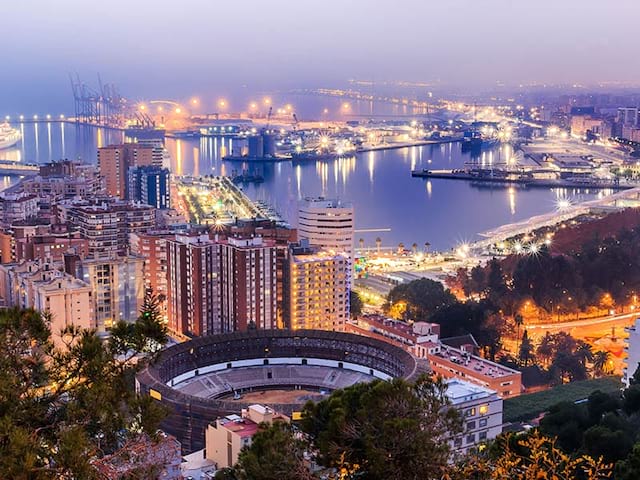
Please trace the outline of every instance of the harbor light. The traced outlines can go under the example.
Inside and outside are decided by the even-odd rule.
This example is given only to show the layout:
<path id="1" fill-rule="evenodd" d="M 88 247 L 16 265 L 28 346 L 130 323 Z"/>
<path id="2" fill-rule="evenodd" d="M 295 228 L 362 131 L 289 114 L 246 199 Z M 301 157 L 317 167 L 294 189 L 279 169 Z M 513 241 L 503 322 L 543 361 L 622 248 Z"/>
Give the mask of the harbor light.
<path id="1" fill-rule="evenodd" d="M 60 114 L 59 117 L 61 120 L 65 118 L 65 115 L 64 114 Z"/>
<path id="2" fill-rule="evenodd" d="M 197 98 L 192 98 L 191 100 L 191 104 L 195 106 L 199 105 L 199 99 Z"/>
<path id="3" fill-rule="evenodd" d="M 20 120 L 24 120 L 24 115 L 21 115 L 19 116 Z"/>
<path id="4" fill-rule="evenodd" d="M 218 107 L 221 108 L 225 108 L 227 105 L 227 101 L 224 99 L 219 99 L 218 102 Z"/>
<path id="5" fill-rule="evenodd" d="M 141 104 L 138 106 L 139 110 L 144 111 L 146 108 L 147 107 L 143 104 Z"/>
<path id="6" fill-rule="evenodd" d="M 270 97 L 264 97 L 263 100 L 264 105 L 268 105 L 267 106 L 271 105 L 272 101 Z"/>
<path id="7" fill-rule="evenodd" d="M 8 114 L 6 117 L 5 115 L 5 120 L 8 121 L 10 120 L 10 116 Z"/>
<path id="8" fill-rule="evenodd" d="M 36 120 L 38 119 L 38 115 L 37 114 L 33 116 L 33 119 Z"/>
<path id="9" fill-rule="evenodd" d="M 178 114 L 182 113 L 181 112 L 181 107 L 180 109 L 179 107 L 175 109 L 175 113 Z"/>
<path id="10" fill-rule="evenodd" d="M 46 117 L 47 120 L 50 120 L 51 119 L 51 115 L 49 114 L 47 114 Z"/>

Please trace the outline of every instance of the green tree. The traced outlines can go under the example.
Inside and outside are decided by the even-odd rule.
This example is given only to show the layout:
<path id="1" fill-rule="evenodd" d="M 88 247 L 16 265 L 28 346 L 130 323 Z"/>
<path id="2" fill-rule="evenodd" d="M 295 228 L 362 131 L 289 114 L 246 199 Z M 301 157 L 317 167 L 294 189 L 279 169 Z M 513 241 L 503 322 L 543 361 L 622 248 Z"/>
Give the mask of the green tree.
<path id="1" fill-rule="evenodd" d="M 350 310 L 351 316 L 355 318 L 359 317 L 362 313 L 363 308 L 364 304 L 360 295 L 354 290 L 350 290 L 349 295 L 350 293 Z"/>
<path id="2" fill-rule="evenodd" d="M 606 427 L 601 425 L 596 425 L 586 430 L 583 437 L 583 450 L 588 454 L 595 458 L 602 456 L 605 462 L 609 463 L 613 463 L 626 457 L 633 447 L 633 439 L 622 430 L 617 430 L 613 431 Z"/>
<path id="3" fill-rule="evenodd" d="M 430 315 L 443 308 L 456 302 L 456 299 L 450 291 L 445 289 L 442 283 L 428 279 L 423 278 L 399 285 L 393 288 L 388 295 L 386 308 L 389 309 L 392 305 L 402 302 L 406 304 L 406 318 L 418 321 L 423 321 L 428 319 Z"/>
<path id="4" fill-rule="evenodd" d="M 133 376 L 140 363 L 131 351 L 132 346 L 144 346 L 136 354 L 149 352 L 150 341 L 135 336 L 143 327 L 125 328 L 119 324 L 115 329 L 109 342 L 100 341 L 95 332 L 69 327 L 62 333 L 63 348 L 56 347 L 51 340 L 48 316 L 32 310 L 9 309 L 0 311 L 0 431 L 0 478 L 30 479 L 93 478 L 93 470 L 89 463 L 91 458 L 115 452 L 129 438 L 135 438 L 144 432 L 154 437 L 165 412 L 148 397 L 138 397 L 133 387 Z M 123 351 L 131 352 L 125 357 L 121 355 Z"/>
<path id="5" fill-rule="evenodd" d="M 533 343 L 529 340 L 527 329 L 523 333 L 521 342 L 520 344 L 518 357 L 521 364 L 526 367 L 531 362 L 535 360 L 534 349 Z"/>
<path id="6" fill-rule="evenodd" d="M 439 478 L 446 468 L 449 457 L 448 435 L 460 431 L 460 419 L 456 410 L 450 406 L 446 394 L 446 383 L 423 376 L 414 384 L 398 379 L 357 384 L 351 387 L 334 392 L 330 397 L 316 404 L 308 403 L 304 408 L 301 428 L 309 437 L 312 444 L 318 451 L 318 463 L 328 467 L 339 467 L 345 464 L 358 466 L 358 479 L 408 479 Z"/>
<path id="7" fill-rule="evenodd" d="M 594 374 L 596 376 L 601 376 L 607 374 L 611 372 L 610 362 L 611 356 L 610 352 L 606 351 L 598 351 L 594 353 L 592 358 Z"/>
<path id="8" fill-rule="evenodd" d="M 614 478 L 617 480 L 636 480 L 640 478 L 640 443 L 636 443 L 631 452 L 625 459 L 616 463 L 614 471 Z"/>

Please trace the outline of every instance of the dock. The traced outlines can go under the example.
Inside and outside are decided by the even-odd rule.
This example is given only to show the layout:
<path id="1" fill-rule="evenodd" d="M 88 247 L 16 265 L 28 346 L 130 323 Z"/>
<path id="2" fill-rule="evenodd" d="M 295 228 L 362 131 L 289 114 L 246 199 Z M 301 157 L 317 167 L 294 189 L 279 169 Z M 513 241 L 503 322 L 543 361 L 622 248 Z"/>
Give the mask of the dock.
<path id="1" fill-rule="evenodd" d="M 411 173 L 412 177 L 456 180 L 460 180 L 508 186 L 513 185 L 517 185 L 532 188 L 583 188 L 624 190 L 639 187 L 635 184 L 606 181 L 602 181 L 595 179 L 586 179 L 578 181 L 570 179 L 559 178 L 549 179 L 538 178 L 521 175 L 517 172 L 510 173 L 501 171 L 496 173 L 480 175 L 468 170 L 413 170 Z"/>
<path id="2" fill-rule="evenodd" d="M 32 164 L 24 164 L 11 161 L 4 160 L 0 160 L 0 175 L 14 175 L 16 176 L 37 174 L 39 171 L 39 166 Z"/>

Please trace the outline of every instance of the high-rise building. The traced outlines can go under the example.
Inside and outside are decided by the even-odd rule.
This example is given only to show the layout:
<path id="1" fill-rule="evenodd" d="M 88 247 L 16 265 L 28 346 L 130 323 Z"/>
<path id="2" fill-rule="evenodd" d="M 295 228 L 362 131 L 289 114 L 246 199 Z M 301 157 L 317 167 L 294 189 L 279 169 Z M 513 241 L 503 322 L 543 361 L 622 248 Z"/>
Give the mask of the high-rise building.
<path id="1" fill-rule="evenodd" d="M 219 243 L 220 253 L 221 318 L 223 331 L 227 332 L 236 331 L 244 331 L 250 328 L 265 329 L 277 328 L 276 313 L 277 308 L 276 301 L 277 296 L 276 249 L 273 241 L 266 240 L 261 237 L 239 238 L 232 237 Z"/>
<path id="2" fill-rule="evenodd" d="M 129 234 L 137 232 L 145 232 L 153 228 L 156 224 L 155 209 L 150 206 L 115 200 L 106 200 L 94 203 L 85 201 L 80 202 L 62 203 L 57 206 L 60 223 L 68 223 L 79 232 L 81 237 L 87 239 L 89 256 L 97 258 L 106 258 L 129 253 Z"/>
<path id="3" fill-rule="evenodd" d="M 189 236 L 185 235 L 179 235 L 167 242 L 167 267 L 168 281 L 167 286 L 168 320 L 169 328 L 178 333 L 190 335 L 205 335 L 223 332 L 220 310 L 219 248 L 217 244 L 209 239 L 208 235 Z"/>
<path id="4" fill-rule="evenodd" d="M 78 256 L 65 255 L 65 270 L 90 285 L 92 291 L 93 309 L 95 313 L 95 327 L 99 333 L 103 333 L 119 321 L 131 322 L 136 320 L 142 306 L 145 291 L 144 284 L 144 258 L 133 255 L 102 259 L 98 258 L 81 260 Z"/>
<path id="5" fill-rule="evenodd" d="M 176 235 L 175 239 L 167 240 L 167 278 L 168 320 L 170 328 L 176 332 L 188 335 L 204 335 L 247 330 L 251 328 L 268 329 L 277 327 L 276 316 L 277 306 L 276 249 L 273 241 L 264 240 L 260 237 L 212 239 L 207 235 Z"/>
<path id="6" fill-rule="evenodd" d="M 225 225 L 222 231 L 218 235 L 222 238 L 229 236 L 240 236 L 245 238 L 253 236 L 260 236 L 264 240 L 272 242 L 276 249 L 276 322 L 278 328 L 284 328 L 284 322 L 283 314 L 284 310 L 284 278 L 285 264 L 288 253 L 289 244 L 297 241 L 297 232 L 289 226 L 269 219 L 238 219 L 233 224 Z"/>
<path id="7" fill-rule="evenodd" d="M 167 317 L 168 274 L 168 241 L 175 238 L 175 234 L 167 231 L 153 231 L 149 232 L 139 232 L 130 234 L 131 253 L 145 258 L 145 287 L 153 291 L 157 297 L 163 316 Z"/>
<path id="8" fill-rule="evenodd" d="M 127 199 L 127 173 L 131 167 L 149 165 L 156 165 L 162 168 L 162 160 L 157 157 L 152 146 L 133 143 L 128 143 L 117 145 L 111 145 L 104 147 L 98 148 L 98 167 L 100 176 L 103 178 L 105 188 L 107 194 L 123 199 Z"/>
<path id="9" fill-rule="evenodd" d="M 152 206 L 158 209 L 166 209 L 170 208 L 170 172 L 168 169 L 155 166 L 144 166 L 130 167 L 128 175 L 128 199 Z"/>
<path id="10" fill-rule="evenodd" d="M 308 198 L 301 202 L 298 212 L 298 238 L 307 239 L 310 245 L 336 253 L 345 254 L 351 263 L 353 259 L 354 211 L 352 204 L 333 199 L 326 199 L 322 197 Z"/>
<path id="11" fill-rule="evenodd" d="M 619 107 L 617 114 L 617 120 L 622 126 L 635 127 L 639 127 L 639 116 L 640 110 L 636 107 Z"/>
<path id="12" fill-rule="evenodd" d="M 310 247 L 305 239 L 298 244 L 291 245 L 284 273 L 284 283 L 285 291 L 284 314 L 285 327 L 293 329 L 314 329 L 342 331 L 349 315 L 348 260 L 343 254 L 336 254 Z"/>

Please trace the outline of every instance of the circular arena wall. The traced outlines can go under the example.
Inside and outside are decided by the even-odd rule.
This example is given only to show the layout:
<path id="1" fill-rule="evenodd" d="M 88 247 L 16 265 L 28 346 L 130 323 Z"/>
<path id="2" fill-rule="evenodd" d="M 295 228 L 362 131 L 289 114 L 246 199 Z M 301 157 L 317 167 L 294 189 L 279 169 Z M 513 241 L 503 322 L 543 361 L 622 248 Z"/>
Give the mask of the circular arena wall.
<path id="1" fill-rule="evenodd" d="M 148 394 L 169 408 L 170 413 L 162 425 L 165 431 L 175 436 L 182 444 L 183 452 L 188 453 L 204 448 L 205 431 L 208 424 L 221 416 L 237 413 L 250 404 L 226 399 L 214 394 L 212 398 L 190 395 L 179 390 L 179 384 L 209 373 L 242 368 L 276 365 L 309 365 L 359 372 L 372 378 L 412 378 L 417 374 L 418 366 L 414 357 L 402 349 L 383 341 L 348 333 L 313 330 L 257 330 L 249 332 L 235 333 L 201 337 L 165 349 L 136 376 L 136 387 L 140 393 Z M 306 380 L 298 378 L 286 385 L 278 384 L 290 388 L 306 387 L 326 389 L 326 385 L 319 384 L 312 379 Z M 303 405 L 299 403 L 269 404 L 273 409 L 289 415 Z M 252 388 L 271 389 L 275 386 L 265 382 L 264 386 L 252 384 Z"/>

